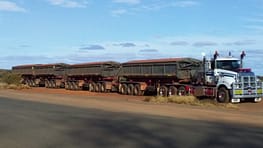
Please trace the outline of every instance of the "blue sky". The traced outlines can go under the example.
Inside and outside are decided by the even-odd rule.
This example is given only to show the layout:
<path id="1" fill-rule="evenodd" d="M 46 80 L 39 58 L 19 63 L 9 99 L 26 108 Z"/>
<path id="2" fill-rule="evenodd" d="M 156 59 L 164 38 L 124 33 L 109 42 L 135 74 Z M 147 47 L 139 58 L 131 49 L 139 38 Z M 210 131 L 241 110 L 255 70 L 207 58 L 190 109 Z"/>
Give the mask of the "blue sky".
<path id="1" fill-rule="evenodd" d="M 94 61 L 99 61 L 112 60 L 121 62 L 138 59 L 170 58 L 175 57 L 191 57 L 200 59 L 203 51 L 209 56 L 217 49 L 223 55 L 227 55 L 230 50 L 233 55 L 238 57 L 241 51 L 245 50 L 247 54 L 245 63 L 246 67 L 250 67 L 259 75 L 263 75 L 263 65 L 261 61 L 263 54 L 263 0 L 170 0 L 0 0 L 0 68 L 10 68 L 14 65 L 37 63 L 54 63 L 61 62 L 73 64 Z"/>

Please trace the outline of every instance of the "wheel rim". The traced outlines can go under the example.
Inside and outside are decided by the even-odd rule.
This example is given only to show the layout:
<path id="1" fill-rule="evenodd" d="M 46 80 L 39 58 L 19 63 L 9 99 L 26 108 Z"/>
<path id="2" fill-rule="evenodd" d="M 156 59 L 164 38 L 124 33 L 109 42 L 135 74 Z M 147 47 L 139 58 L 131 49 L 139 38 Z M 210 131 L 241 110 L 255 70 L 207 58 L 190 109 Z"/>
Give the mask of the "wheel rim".
<path id="1" fill-rule="evenodd" d="M 160 96 L 162 96 L 166 97 L 167 95 L 167 89 L 164 85 L 164 87 L 161 87 L 160 90 Z"/>
<path id="2" fill-rule="evenodd" d="M 101 92 L 105 92 L 105 85 L 104 83 L 101 87 Z"/>
<path id="3" fill-rule="evenodd" d="M 180 96 L 184 96 L 186 93 L 185 87 L 181 86 L 179 89 L 178 94 Z"/>
<path id="4" fill-rule="evenodd" d="M 169 95 L 172 96 L 177 96 L 177 88 L 175 86 L 171 86 L 169 89 Z"/>
<path id="5" fill-rule="evenodd" d="M 230 99 L 229 95 L 229 91 L 225 88 L 223 87 L 218 90 L 218 94 L 217 98 L 218 102 L 225 103 L 229 102 Z"/>
<path id="6" fill-rule="evenodd" d="M 219 101 L 223 102 L 226 98 L 226 93 L 222 91 L 220 91 L 218 97 Z"/>

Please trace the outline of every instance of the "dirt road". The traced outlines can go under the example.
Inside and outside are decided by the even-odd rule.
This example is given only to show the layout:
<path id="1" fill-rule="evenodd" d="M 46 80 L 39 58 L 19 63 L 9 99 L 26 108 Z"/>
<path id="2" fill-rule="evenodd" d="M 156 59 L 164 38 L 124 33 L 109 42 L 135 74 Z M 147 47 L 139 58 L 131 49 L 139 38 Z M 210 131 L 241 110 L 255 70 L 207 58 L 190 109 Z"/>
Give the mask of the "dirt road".
<path id="1" fill-rule="evenodd" d="M 172 117 L 168 117 L 145 114 L 138 114 L 123 112 L 118 112 L 104 111 L 100 109 L 83 108 L 61 105 L 27 101 L 7 98 L 0 96 L 0 147 L 3 148 L 105 148 L 155 148 L 202 147 L 233 147 L 233 145 L 239 148 L 258 148 L 263 147 L 263 128 L 255 126 L 225 123 L 202 121 Z"/>
<path id="2" fill-rule="evenodd" d="M 59 89 L 33 88 L 34 89 L 20 90 L 0 90 L 0 96 L 3 97 L 15 98 L 23 100 L 42 102 L 53 104 L 57 104 L 77 107 L 86 108 L 91 108 L 104 110 L 108 111 L 119 112 L 126 112 L 142 114 L 157 115 L 169 117 L 173 117 L 185 119 L 200 120 L 205 121 L 228 122 L 239 124 L 247 124 L 259 126 L 263 127 L 263 102 L 257 103 L 244 103 L 238 104 L 239 108 L 238 110 L 218 108 L 212 108 L 175 104 L 157 104 L 145 102 L 141 100 L 145 97 L 129 96 L 125 96 L 113 93 L 107 94 L 93 93 L 85 91 L 70 91 Z"/>

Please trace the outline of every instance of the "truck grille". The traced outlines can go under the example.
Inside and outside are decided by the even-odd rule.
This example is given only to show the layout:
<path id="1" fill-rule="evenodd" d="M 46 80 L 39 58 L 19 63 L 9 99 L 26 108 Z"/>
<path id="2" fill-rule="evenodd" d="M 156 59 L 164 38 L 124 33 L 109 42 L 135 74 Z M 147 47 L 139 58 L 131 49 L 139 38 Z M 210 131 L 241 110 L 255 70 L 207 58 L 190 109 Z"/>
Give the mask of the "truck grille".
<path id="1" fill-rule="evenodd" d="M 255 76 L 241 76 L 237 79 L 240 80 L 236 83 L 234 83 L 233 93 L 234 97 L 240 98 L 244 98 L 249 97 L 247 98 L 254 97 L 261 97 L 262 95 L 262 86 L 263 88 L 262 82 L 258 81 L 257 81 Z"/>
<path id="2" fill-rule="evenodd" d="M 238 78 L 241 80 L 238 82 L 242 82 L 239 84 L 244 85 L 240 87 L 242 88 L 245 89 L 255 89 L 256 87 L 256 80 L 254 76 L 253 77 L 249 76 L 243 76 Z"/>

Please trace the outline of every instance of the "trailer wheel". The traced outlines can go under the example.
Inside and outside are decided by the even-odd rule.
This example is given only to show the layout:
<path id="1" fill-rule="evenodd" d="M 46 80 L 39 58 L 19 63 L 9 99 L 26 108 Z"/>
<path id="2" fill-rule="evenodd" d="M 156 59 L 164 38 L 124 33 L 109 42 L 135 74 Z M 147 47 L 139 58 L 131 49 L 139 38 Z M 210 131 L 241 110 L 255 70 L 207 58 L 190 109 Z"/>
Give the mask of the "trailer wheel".
<path id="1" fill-rule="evenodd" d="M 186 90 L 184 86 L 180 86 L 178 90 L 178 94 L 179 96 L 183 96 L 186 95 Z"/>
<path id="2" fill-rule="evenodd" d="M 161 93 L 158 95 L 165 97 L 167 97 L 168 89 L 166 86 L 161 86 L 160 89 L 159 93 Z"/>
<path id="3" fill-rule="evenodd" d="M 140 90 L 140 85 L 138 84 L 136 84 L 133 90 L 133 95 L 137 96 L 141 95 Z"/>
<path id="4" fill-rule="evenodd" d="M 106 92 L 106 83 L 104 83 L 102 84 L 100 90 L 101 88 L 101 92 Z"/>
<path id="5" fill-rule="evenodd" d="M 94 92 L 95 90 L 95 83 L 89 83 L 88 87 L 89 85 L 89 90 L 90 92 Z"/>
<path id="6" fill-rule="evenodd" d="M 73 89 L 72 82 L 69 82 L 68 85 L 68 89 L 71 90 Z"/>
<path id="7" fill-rule="evenodd" d="M 56 85 L 55 81 L 51 81 L 51 88 L 56 88 Z"/>
<path id="8" fill-rule="evenodd" d="M 129 84 L 128 86 L 127 93 L 129 95 L 133 95 L 134 93 L 133 94 L 134 89 L 134 85 L 133 84 Z"/>
<path id="9" fill-rule="evenodd" d="M 48 88 L 48 82 L 49 81 L 45 80 L 45 87 Z"/>
<path id="10" fill-rule="evenodd" d="M 101 83 L 97 83 L 95 86 L 95 92 L 101 92 L 101 85 L 102 87 Z"/>
<path id="11" fill-rule="evenodd" d="M 217 101 L 221 103 L 225 103 L 229 102 L 230 98 L 229 95 L 229 91 L 224 87 L 220 87 L 222 88 L 219 88 L 217 96 Z"/>
<path id="12" fill-rule="evenodd" d="M 35 87 L 36 87 L 36 85 L 35 80 L 32 80 L 32 86 Z"/>
<path id="13" fill-rule="evenodd" d="M 73 84 L 73 88 L 74 90 L 78 90 L 79 88 L 76 82 L 71 83 Z"/>
<path id="14" fill-rule="evenodd" d="M 126 95 L 127 93 L 127 85 L 126 84 L 122 84 L 121 87 L 121 94 L 122 94 Z"/>
<path id="15" fill-rule="evenodd" d="M 170 86 L 169 89 L 168 93 L 169 91 L 169 96 L 177 96 L 177 91 L 178 91 L 176 87 L 175 86 Z"/>
<path id="16" fill-rule="evenodd" d="M 68 82 L 66 82 L 65 85 L 65 89 L 68 90 Z M 46 82 L 45 85 L 46 87 Z"/>

